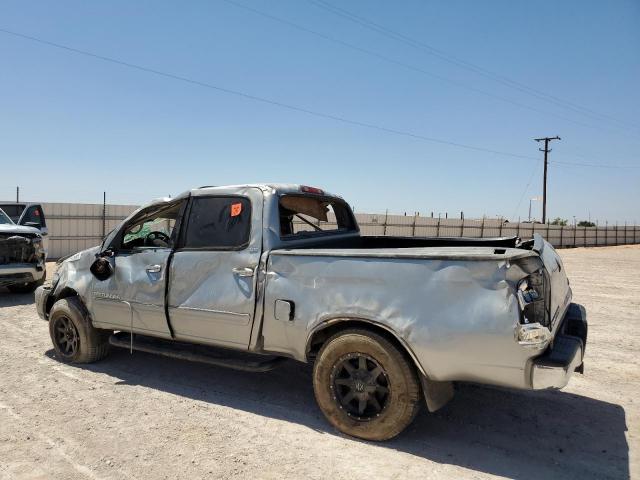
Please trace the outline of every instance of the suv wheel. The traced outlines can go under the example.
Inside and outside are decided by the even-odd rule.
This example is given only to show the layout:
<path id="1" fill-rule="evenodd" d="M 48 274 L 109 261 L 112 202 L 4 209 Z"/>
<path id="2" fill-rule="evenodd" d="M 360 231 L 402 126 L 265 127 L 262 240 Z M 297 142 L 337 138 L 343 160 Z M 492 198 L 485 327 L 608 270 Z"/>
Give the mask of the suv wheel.
<path id="1" fill-rule="evenodd" d="M 317 402 L 328 421 L 339 430 L 349 435 L 369 440 L 385 440 L 395 437 L 410 424 L 420 407 L 420 389 L 415 370 L 409 359 L 390 342 L 380 335 L 366 330 L 353 329 L 341 332 L 330 338 L 322 347 L 315 362 L 313 374 L 314 390 Z"/>

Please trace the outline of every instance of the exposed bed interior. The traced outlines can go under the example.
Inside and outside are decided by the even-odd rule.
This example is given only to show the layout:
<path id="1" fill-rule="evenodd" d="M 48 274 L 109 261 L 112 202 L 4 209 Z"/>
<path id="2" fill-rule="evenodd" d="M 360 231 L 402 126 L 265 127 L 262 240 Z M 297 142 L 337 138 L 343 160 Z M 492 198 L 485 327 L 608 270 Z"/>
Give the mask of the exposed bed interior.
<path id="1" fill-rule="evenodd" d="M 285 244 L 281 248 L 311 249 L 316 248 L 354 249 L 409 248 L 454 246 L 461 247 L 481 246 L 499 249 L 512 248 L 531 248 L 528 242 L 521 242 L 518 237 L 490 238 L 446 237 L 409 237 L 387 236 L 359 236 L 357 224 L 350 208 L 343 200 L 332 197 L 301 195 L 285 195 L 280 198 L 279 207 L 280 231 L 281 237 Z"/>

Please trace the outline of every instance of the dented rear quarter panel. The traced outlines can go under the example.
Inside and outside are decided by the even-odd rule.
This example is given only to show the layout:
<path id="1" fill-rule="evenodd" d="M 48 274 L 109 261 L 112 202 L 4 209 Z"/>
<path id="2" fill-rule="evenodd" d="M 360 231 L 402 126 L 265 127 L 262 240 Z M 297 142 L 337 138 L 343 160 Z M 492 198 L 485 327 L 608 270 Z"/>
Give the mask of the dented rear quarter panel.
<path id="1" fill-rule="evenodd" d="M 305 361 L 307 343 L 313 332 L 327 322 L 339 318 L 365 320 L 382 325 L 396 334 L 411 351 L 428 378 L 439 381 L 471 381 L 523 388 L 527 388 L 526 372 L 527 360 L 537 354 L 520 346 L 515 339 L 515 330 L 521 316 L 515 292 L 517 281 L 527 275 L 516 265 L 520 260 L 528 258 L 541 265 L 535 252 L 508 248 L 504 254 L 495 254 L 492 247 L 443 247 L 425 249 L 343 250 L 293 250 L 272 252 L 267 264 L 263 329 L 264 350 L 282 353 Z M 295 302 L 295 317 L 290 321 L 275 319 L 274 305 L 277 298 Z"/>

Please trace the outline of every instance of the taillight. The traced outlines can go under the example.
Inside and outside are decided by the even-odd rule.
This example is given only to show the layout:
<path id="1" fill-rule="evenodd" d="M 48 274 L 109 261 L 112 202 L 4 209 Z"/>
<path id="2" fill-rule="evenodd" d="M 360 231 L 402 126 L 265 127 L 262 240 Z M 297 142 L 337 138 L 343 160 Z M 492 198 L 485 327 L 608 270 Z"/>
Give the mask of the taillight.
<path id="1" fill-rule="evenodd" d="M 301 186 L 300 189 L 302 192 L 321 195 L 324 194 L 324 190 L 315 187 L 305 186 Z"/>
<path id="2" fill-rule="evenodd" d="M 518 301 L 523 314 L 522 323 L 538 323 L 546 325 L 547 323 L 544 293 L 545 291 L 545 277 L 543 271 L 540 270 L 523 279 L 518 283 L 517 294 Z"/>
<path id="3" fill-rule="evenodd" d="M 543 350 L 548 345 L 552 337 L 551 332 L 548 327 L 548 320 L 546 312 L 545 289 L 545 276 L 543 271 L 540 270 L 523 279 L 518 283 L 516 294 L 521 311 L 521 323 L 518 325 L 516 335 L 518 343 L 527 348 Z"/>
<path id="4" fill-rule="evenodd" d="M 538 350 L 542 350 L 547 347 L 551 339 L 551 333 L 548 328 L 538 323 L 531 323 L 533 324 L 519 325 L 517 333 L 517 339 L 519 344 L 527 348 Z"/>

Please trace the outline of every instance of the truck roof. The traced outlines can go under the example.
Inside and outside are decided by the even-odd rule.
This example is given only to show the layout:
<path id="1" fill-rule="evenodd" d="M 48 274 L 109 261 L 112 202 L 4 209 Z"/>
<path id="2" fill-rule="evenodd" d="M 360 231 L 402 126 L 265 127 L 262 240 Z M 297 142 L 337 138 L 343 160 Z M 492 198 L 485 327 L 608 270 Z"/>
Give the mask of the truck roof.
<path id="1" fill-rule="evenodd" d="M 202 192 L 203 190 L 215 192 L 217 190 L 243 189 L 246 188 L 258 188 L 264 191 L 269 191 L 272 193 L 304 193 L 303 188 L 314 188 L 322 191 L 324 195 L 337 198 L 343 198 L 338 195 L 333 194 L 323 189 L 316 187 L 310 187 L 306 185 L 289 183 L 256 183 L 254 184 L 246 184 L 217 186 L 204 186 L 196 189 L 192 189 L 191 192 Z"/>

